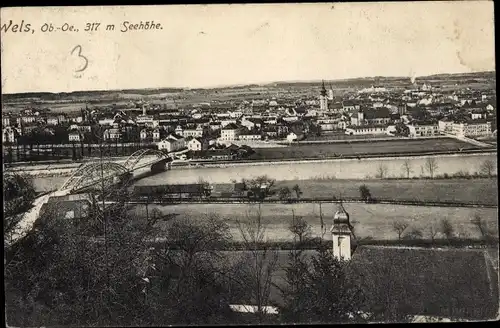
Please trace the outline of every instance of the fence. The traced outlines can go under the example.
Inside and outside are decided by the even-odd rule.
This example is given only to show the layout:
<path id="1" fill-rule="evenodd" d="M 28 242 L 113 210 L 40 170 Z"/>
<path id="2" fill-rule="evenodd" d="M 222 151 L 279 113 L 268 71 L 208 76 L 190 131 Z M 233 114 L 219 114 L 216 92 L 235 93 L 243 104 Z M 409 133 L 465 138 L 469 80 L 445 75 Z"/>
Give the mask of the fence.
<path id="1" fill-rule="evenodd" d="M 144 204 L 148 203 L 152 204 L 171 205 L 186 203 L 199 204 L 250 204 L 270 204 L 277 203 L 286 204 L 309 203 L 340 203 L 341 200 L 329 198 L 305 198 L 285 200 L 273 199 L 252 199 L 241 197 L 228 197 L 224 198 L 220 197 L 184 197 L 180 198 L 176 197 L 165 197 L 161 196 L 153 197 L 141 197 L 133 196 L 132 203 Z M 425 206 L 444 207 L 493 208 L 497 208 L 499 205 L 483 203 L 469 203 L 449 201 L 432 202 L 428 201 L 408 200 L 380 199 L 372 199 L 367 201 L 357 198 L 343 198 L 341 202 L 348 203 L 379 204 L 406 205 L 407 206 Z"/>

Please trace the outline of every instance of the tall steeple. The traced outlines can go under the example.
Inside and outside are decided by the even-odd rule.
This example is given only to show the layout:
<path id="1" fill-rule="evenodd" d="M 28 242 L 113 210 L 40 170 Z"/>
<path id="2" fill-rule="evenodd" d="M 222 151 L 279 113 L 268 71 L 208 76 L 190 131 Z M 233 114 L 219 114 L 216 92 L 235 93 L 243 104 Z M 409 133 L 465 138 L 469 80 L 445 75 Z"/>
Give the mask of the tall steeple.
<path id="1" fill-rule="evenodd" d="M 333 255 L 338 259 L 347 260 L 351 260 L 351 240 L 354 236 L 353 231 L 353 227 L 350 223 L 349 219 L 349 215 L 345 209 L 341 200 L 338 206 L 337 210 L 334 215 L 333 224 L 331 229 L 333 244 Z"/>
<path id="2" fill-rule="evenodd" d="M 322 82 L 322 88 L 320 94 L 319 100 L 320 104 L 320 110 L 325 111 L 326 111 L 328 107 L 327 96 L 327 91 L 325 87 L 324 80 Z"/>
<path id="3" fill-rule="evenodd" d="M 327 91 L 325 87 L 324 80 L 322 80 L 322 84 L 321 95 L 326 97 L 327 95 Z"/>

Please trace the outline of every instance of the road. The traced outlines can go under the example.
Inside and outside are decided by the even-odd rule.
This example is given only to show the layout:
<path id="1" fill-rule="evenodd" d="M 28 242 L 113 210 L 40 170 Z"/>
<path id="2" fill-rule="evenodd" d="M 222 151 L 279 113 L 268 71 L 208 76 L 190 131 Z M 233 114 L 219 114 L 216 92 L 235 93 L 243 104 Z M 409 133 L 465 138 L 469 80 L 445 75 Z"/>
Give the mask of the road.
<path id="1" fill-rule="evenodd" d="M 25 213 L 20 221 L 16 227 L 14 232 L 9 243 L 12 244 L 16 242 L 23 237 L 32 229 L 35 222 L 38 219 L 42 206 L 48 202 L 51 197 L 56 196 L 64 196 L 69 194 L 69 190 L 64 190 L 60 191 L 55 191 L 37 198 L 33 201 L 33 207 L 29 211 Z"/>
<path id="2" fill-rule="evenodd" d="M 446 136 L 453 138 L 457 140 L 469 143 L 475 146 L 486 148 L 491 148 L 492 146 L 493 145 L 489 144 L 473 139 L 464 136 L 460 136 L 452 134 L 446 134 Z"/>

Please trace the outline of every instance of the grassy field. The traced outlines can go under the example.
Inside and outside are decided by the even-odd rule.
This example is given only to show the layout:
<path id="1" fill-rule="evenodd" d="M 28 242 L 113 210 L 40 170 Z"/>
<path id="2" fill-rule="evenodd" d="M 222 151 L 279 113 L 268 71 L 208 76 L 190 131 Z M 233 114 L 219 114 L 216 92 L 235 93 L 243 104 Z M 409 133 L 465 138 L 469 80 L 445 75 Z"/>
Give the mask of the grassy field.
<path id="1" fill-rule="evenodd" d="M 288 147 L 261 149 L 255 149 L 255 153 L 249 159 L 260 159 L 309 158 L 319 158 L 340 155 L 376 154 L 381 153 L 403 153 L 414 152 L 437 151 L 448 151 L 452 150 L 456 151 L 460 148 L 465 149 L 473 149 L 478 147 L 464 142 L 449 138 L 441 138 L 437 139 L 409 140 L 380 141 L 363 142 L 320 144 L 293 144 Z"/>
<path id="2" fill-rule="evenodd" d="M 389 138 L 394 139 L 398 138 L 394 136 L 384 135 L 347 135 L 342 131 L 336 131 L 332 133 L 325 133 L 319 136 L 312 135 L 308 136 L 304 141 L 318 141 L 341 140 L 351 140 L 355 139 L 359 140 L 382 139 L 382 138 L 387 139 Z"/>
<path id="3" fill-rule="evenodd" d="M 409 225 L 408 231 L 413 228 L 421 229 L 424 234 L 423 238 L 427 238 L 427 233 L 430 225 L 439 226 L 440 219 L 448 219 L 455 229 L 457 235 L 464 238 L 476 238 L 480 237 L 479 229 L 470 222 L 476 214 L 481 216 L 497 236 L 498 234 L 497 209 L 479 208 L 460 208 L 426 207 L 373 204 L 346 203 L 345 208 L 349 212 L 357 238 L 390 239 L 397 239 L 397 234 L 392 227 L 393 223 L 397 221 L 406 221 Z M 260 206 L 262 223 L 268 226 L 266 232 L 268 240 L 290 240 L 291 236 L 288 227 L 292 221 L 294 215 L 302 217 L 312 226 L 312 236 L 321 236 L 320 204 L 308 203 L 301 204 L 264 204 Z M 248 222 L 256 218 L 259 208 L 257 204 L 187 204 L 164 206 L 151 204 L 148 211 L 156 208 L 163 213 L 173 215 L 175 220 L 190 218 L 197 220 L 203 220 L 207 215 L 215 214 L 227 220 L 235 239 L 239 239 L 238 222 Z M 328 204 L 322 204 L 321 211 L 324 223 L 329 230 L 338 204 Z M 134 210 L 138 216 L 145 216 L 145 206 L 139 204 Z M 324 238 L 332 238 L 328 232 Z M 162 222 L 163 225 L 169 222 Z"/>
<path id="4" fill-rule="evenodd" d="M 276 183 L 276 188 L 287 187 L 291 188 L 297 183 L 303 193 L 302 197 L 307 198 L 341 196 L 348 198 L 355 198 L 360 197 L 359 187 L 364 184 L 368 187 L 373 197 L 383 199 L 430 201 L 450 201 L 491 204 L 492 205 L 498 205 L 498 183 L 497 179 L 485 179 L 469 180 L 465 179 L 421 180 L 382 180 L 378 179 L 368 180 L 332 180 L 328 181 L 316 180 L 309 180 L 281 181 Z M 295 193 L 291 195 L 295 198 Z"/>

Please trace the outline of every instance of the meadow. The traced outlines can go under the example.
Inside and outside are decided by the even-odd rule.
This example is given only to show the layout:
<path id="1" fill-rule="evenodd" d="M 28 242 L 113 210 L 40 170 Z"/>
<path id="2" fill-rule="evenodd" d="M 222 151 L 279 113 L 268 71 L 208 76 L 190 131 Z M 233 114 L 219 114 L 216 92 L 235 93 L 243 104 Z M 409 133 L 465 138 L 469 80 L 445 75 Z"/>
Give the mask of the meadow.
<path id="1" fill-rule="evenodd" d="M 383 180 L 379 179 L 365 180 L 337 180 L 319 177 L 318 179 L 304 180 L 280 181 L 276 183 L 276 188 L 288 187 L 291 188 L 297 184 L 302 192 L 301 198 L 326 198 L 334 196 L 338 198 L 341 196 L 347 198 L 360 198 L 359 186 L 366 185 L 369 189 L 372 196 L 378 199 L 405 200 L 427 201 L 438 202 L 447 202 L 451 201 L 467 203 L 478 203 L 492 205 L 498 205 L 498 182 L 496 178 L 492 179 L 485 178 L 469 180 L 467 179 L 415 179 Z M 295 194 L 292 190 L 292 198 L 296 198 Z"/>
<path id="2" fill-rule="evenodd" d="M 493 233 L 498 237 L 497 208 L 430 207 L 377 204 L 345 203 L 344 207 L 350 216 L 351 222 L 354 226 L 357 238 L 388 239 L 398 239 L 398 235 L 393 228 L 394 222 L 403 221 L 409 224 L 407 231 L 418 229 L 422 231 L 424 239 L 427 235 L 431 226 L 438 230 L 441 219 L 447 219 L 454 227 L 456 236 L 463 238 L 481 238 L 479 230 L 471 221 L 478 214 L 487 224 Z M 209 215 L 215 215 L 227 220 L 235 240 L 241 240 L 239 224 L 255 221 L 260 209 L 261 222 L 266 226 L 266 236 L 268 241 L 277 241 L 290 240 L 292 236 L 288 229 L 294 218 L 301 217 L 310 224 L 313 237 L 321 236 L 321 217 L 328 232 L 323 236 L 327 239 L 332 239 L 329 230 L 338 204 L 330 203 L 324 203 L 321 207 L 316 203 L 284 204 L 277 204 L 210 204 L 148 205 L 148 214 L 155 208 L 164 214 L 168 214 L 174 218 L 160 223 L 166 225 L 173 220 L 183 220 L 187 218 L 198 220 L 204 220 Z M 145 205 L 136 205 L 133 210 L 138 216 L 146 216 Z M 435 238 L 444 238 L 439 233 Z"/>
<path id="3" fill-rule="evenodd" d="M 477 147 L 468 143 L 449 138 L 435 138 L 437 139 L 375 141 L 366 141 L 339 143 L 328 143 L 306 144 L 297 143 L 293 144 L 288 147 L 274 148 L 267 148 L 256 149 L 254 154 L 250 156 L 250 159 L 287 159 L 318 158 L 338 156 L 342 154 L 347 156 L 367 154 L 382 154 L 405 153 L 411 153 L 441 151 L 455 151 L 471 149 L 476 149 Z"/>

